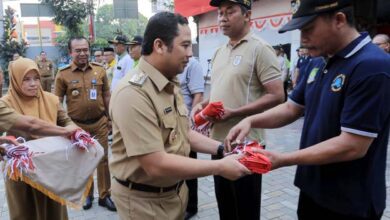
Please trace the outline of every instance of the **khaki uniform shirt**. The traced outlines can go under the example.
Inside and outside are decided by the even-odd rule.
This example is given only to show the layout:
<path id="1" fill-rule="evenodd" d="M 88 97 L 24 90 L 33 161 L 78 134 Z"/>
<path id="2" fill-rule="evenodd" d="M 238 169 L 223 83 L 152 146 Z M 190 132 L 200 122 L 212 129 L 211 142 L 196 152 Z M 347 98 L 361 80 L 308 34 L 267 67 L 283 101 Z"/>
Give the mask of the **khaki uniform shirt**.
<path id="1" fill-rule="evenodd" d="M 53 72 L 53 70 L 54 66 L 52 61 L 48 60 L 45 61 L 45 62 L 41 60 L 37 60 L 39 61 L 36 61 L 38 66 L 39 71 L 41 76 L 45 77 L 52 76 Z"/>
<path id="2" fill-rule="evenodd" d="M 151 65 L 141 58 L 138 68 L 134 70 L 123 78 L 118 85 L 112 96 L 110 104 L 110 113 L 113 123 L 113 135 L 112 156 L 110 160 L 110 171 L 114 177 L 123 180 L 129 180 L 136 183 L 146 184 L 158 187 L 164 187 L 176 184 L 179 180 L 171 177 L 153 178 L 147 175 L 140 165 L 137 156 L 162 151 L 173 154 L 185 156 L 189 155 L 190 149 L 187 135 L 189 128 L 189 124 L 187 116 L 188 111 L 180 93 L 179 83 L 170 81 Z"/>
<path id="3" fill-rule="evenodd" d="M 70 118 L 81 121 L 91 120 L 101 118 L 105 113 L 104 97 L 109 90 L 109 86 L 105 70 L 100 64 L 94 63 L 89 63 L 87 68 L 85 71 L 81 70 L 73 63 L 60 69 L 56 77 L 55 84 L 55 94 L 62 98 L 66 96 L 67 111 Z M 96 88 L 96 100 L 91 97 L 91 92 Z"/>
<path id="4" fill-rule="evenodd" d="M 272 47 L 264 41 L 251 33 L 249 33 L 233 47 L 229 44 L 224 45 L 217 50 L 212 60 L 211 81 L 210 102 L 222 101 L 225 107 L 236 109 L 249 103 L 253 102 L 261 97 L 265 93 L 264 84 L 281 77 L 278 61 Z M 211 130 L 211 138 L 223 141 L 231 128 L 245 117 L 234 117 L 222 122 L 215 123 Z M 251 139 L 262 140 L 264 136 L 260 129 L 252 129 L 249 136 Z"/>
<path id="5" fill-rule="evenodd" d="M 19 115 L 12 109 L 8 107 L 7 106 L 4 102 L 0 100 L 0 132 L 3 132 L 9 130 L 15 123 L 19 117 Z"/>

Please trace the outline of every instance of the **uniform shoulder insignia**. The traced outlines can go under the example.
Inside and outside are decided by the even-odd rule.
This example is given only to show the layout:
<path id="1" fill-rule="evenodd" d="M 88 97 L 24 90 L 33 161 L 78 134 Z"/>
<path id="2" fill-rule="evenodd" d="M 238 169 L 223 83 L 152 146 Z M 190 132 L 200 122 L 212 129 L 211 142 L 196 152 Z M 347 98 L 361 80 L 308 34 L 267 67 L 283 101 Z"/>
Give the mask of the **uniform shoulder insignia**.
<path id="1" fill-rule="evenodd" d="M 138 86 L 142 86 L 145 82 L 148 76 L 142 72 L 138 72 L 140 73 L 135 73 L 131 78 L 129 81 L 130 84 Z"/>
<path id="2" fill-rule="evenodd" d="M 99 63 L 95 62 L 90 62 L 94 65 L 95 65 L 103 67 L 103 65 Z"/>
<path id="3" fill-rule="evenodd" d="M 69 64 L 67 65 L 66 65 L 57 69 L 60 71 L 61 71 L 71 67 L 71 65 Z"/>

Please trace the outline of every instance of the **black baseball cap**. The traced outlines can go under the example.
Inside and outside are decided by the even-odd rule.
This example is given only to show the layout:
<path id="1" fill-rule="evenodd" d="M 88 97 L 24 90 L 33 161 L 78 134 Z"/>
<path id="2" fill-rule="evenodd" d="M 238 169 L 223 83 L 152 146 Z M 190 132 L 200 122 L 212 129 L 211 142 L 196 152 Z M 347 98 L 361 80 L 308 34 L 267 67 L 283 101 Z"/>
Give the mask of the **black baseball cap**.
<path id="1" fill-rule="evenodd" d="M 128 44 L 129 42 L 129 41 L 126 35 L 118 35 L 113 39 L 115 40 L 109 40 L 108 42 L 111 44 Z"/>
<path id="2" fill-rule="evenodd" d="M 303 28 L 306 25 L 315 19 L 319 15 L 326 12 L 330 12 L 347 7 L 352 5 L 352 0 L 291 0 L 291 11 L 293 15 L 291 20 L 278 31 L 280 33 L 284 33 L 284 32 Z"/>
<path id="3" fill-rule="evenodd" d="M 143 37 L 142 37 L 138 35 L 137 35 L 132 39 L 133 40 L 129 42 L 128 45 L 142 45 L 143 41 Z"/>
<path id="4" fill-rule="evenodd" d="M 218 7 L 220 6 L 222 2 L 229 1 L 235 3 L 240 4 L 244 6 L 248 9 L 250 10 L 251 9 L 251 5 L 252 1 L 250 0 L 211 0 L 209 4 L 210 4 L 210 6 Z"/>

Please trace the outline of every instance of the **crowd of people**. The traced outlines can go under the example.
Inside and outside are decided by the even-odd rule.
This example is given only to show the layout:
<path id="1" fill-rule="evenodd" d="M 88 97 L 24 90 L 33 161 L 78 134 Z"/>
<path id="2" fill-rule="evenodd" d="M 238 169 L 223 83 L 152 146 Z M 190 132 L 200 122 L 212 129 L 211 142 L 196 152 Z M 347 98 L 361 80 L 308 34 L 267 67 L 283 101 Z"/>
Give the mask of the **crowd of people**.
<path id="1" fill-rule="evenodd" d="M 298 60 L 290 65 L 282 46 L 273 46 L 251 32 L 251 0 L 211 0 L 210 5 L 218 8 L 218 23 L 223 34 L 228 37 L 228 41 L 216 50 L 211 60 L 211 81 L 209 97 L 204 97 L 205 81 L 202 67 L 192 53 L 191 32 L 186 17 L 168 12 L 160 12 L 150 18 L 143 36 L 134 36 L 131 41 L 126 35 L 118 35 L 108 42 L 113 46 L 92 51 L 88 39 L 74 35 L 67 44 L 72 62 L 59 68 L 55 75 L 55 66 L 43 50 L 35 61 L 16 54 L 9 65 L 10 85 L 8 92 L 0 101 L 0 130 L 30 140 L 53 135 L 66 136 L 81 128 L 97 139 L 104 149 L 104 156 L 97 167 L 98 204 L 112 211 L 117 211 L 120 219 L 190 219 L 198 212 L 197 177 L 214 175 L 215 192 L 220 220 L 260 220 L 262 175 L 253 173 L 238 160 L 244 155 L 227 155 L 232 149 L 233 144 L 254 140 L 265 143 L 264 129 L 282 127 L 304 116 L 300 147 L 296 151 L 281 153 L 268 149 L 254 150 L 270 159 L 272 170 L 287 166 L 298 165 L 294 184 L 300 189 L 297 215 L 300 220 L 324 219 L 347 220 L 379 220 L 383 215 L 386 191 L 385 180 L 386 159 L 390 122 L 390 89 L 390 41 L 386 34 L 378 34 L 372 40 L 367 33 L 359 33 L 355 26 L 352 0 L 293 1 L 292 19 L 280 29 L 280 33 L 300 29 L 302 46 L 297 50 Z M 23 182 L 5 180 L 10 219 L 68 219 L 66 206 L 59 204 Z M 208 137 L 191 129 L 191 123 L 196 115 L 212 102 L 223 102 L 224 114 L 219 118 L 209 119 L 213 123 Z M 92 186 L 83 207 L 86 211 L 92 207 L 94 190 Z M 211 154 L 211 160 L 197 160 L 197 152 Z M 0 143 L 18 143 L 1 136 Z M 112 136 L 111 146 L 108 139 L 110 132 Z M 292 90 L 287 93 L 290 81 Z M 93 54 L 94 62 L 89 61 Z"/>

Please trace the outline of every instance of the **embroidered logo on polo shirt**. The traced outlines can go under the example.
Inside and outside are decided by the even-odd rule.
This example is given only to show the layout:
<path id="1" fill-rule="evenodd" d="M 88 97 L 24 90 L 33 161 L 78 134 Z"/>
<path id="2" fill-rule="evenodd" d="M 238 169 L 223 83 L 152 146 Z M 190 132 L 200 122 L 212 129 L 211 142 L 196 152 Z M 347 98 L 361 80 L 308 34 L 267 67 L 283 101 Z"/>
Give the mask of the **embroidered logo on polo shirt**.
<path id="1" fill-rule="evenodd" d="M 243 56 L 236 55 L 233 61 L 233 65 L 236 66 L 240 64 L 242 57 Z"/>
<path id="2" fill-rule="evenodd" d="M 307 84 L 312 83 L 315 79 L 316 76 L 319 69 L 320 68 L 313 68 L 311 71 L 307 80 Z"/>
<path id="3" fill-rule="evenodd" d="M 293 0 L 291 3 L 291 10 L 292 14 L 295 14 L 298 10 L 300 6 L 300 0 L 295 0 L 295 1 Z"/>
<path id="4" fill-rule="evenodd" d="M 336 76 L 331 85 L 331 88 L 333 92 L 337 92 L 341 90 L 344 84 L 346 76 L 343 74 L 338 74 L 340 75 Z"/>

